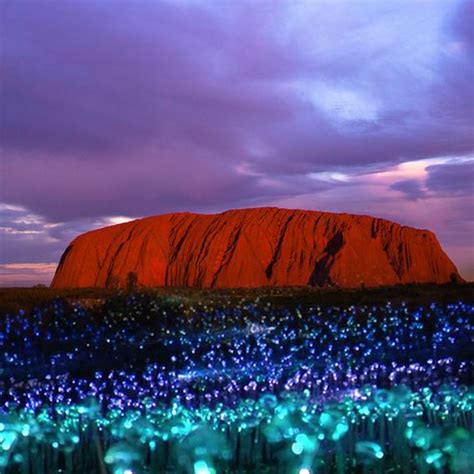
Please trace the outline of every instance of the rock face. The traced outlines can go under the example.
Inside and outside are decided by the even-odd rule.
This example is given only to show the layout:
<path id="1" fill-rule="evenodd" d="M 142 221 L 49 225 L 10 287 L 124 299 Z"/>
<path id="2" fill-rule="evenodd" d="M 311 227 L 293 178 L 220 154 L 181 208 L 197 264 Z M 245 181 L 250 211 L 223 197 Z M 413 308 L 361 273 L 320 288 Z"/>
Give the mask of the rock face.
<path id="1" fill-rule="evenodd" d="M 291 286 L 309 285 L 351 287 L 388 285 L 404 283 L 441 283 L 460 278 L 454 265 L 443 251 L 434 234 L 430 231 L 401 226 L 390 221 L 364 216 L 272 208 L 258 208 L 229 211 L 213 215 L 178 213 L 145 218 L 88 232 L 74 239 L 62 256 L 51 286 L 55 288 L 125 286 L 129 273 L 137 274 L 138 285 L 147 287 L 166 286 L 219 288 L 228 287 Z"/>

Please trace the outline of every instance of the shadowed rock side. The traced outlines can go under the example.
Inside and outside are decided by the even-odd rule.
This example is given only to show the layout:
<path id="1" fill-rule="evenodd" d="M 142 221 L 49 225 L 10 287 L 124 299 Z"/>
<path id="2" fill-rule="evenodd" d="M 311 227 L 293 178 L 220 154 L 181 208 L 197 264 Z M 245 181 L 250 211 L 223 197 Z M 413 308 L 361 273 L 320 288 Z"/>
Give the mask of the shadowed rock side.
<path id="1" fill-rule="evenodd" d="M 213 215 L 178 213 L 146 218 L 93 231 L 80 235 L 68 246 L 61 259 L 51 286 L 55 288 L 125 286 L 127 277 L 131 272 L 137 275 L 139 285 L 147 287 L 164 286 L 224 288 L 229 287 L 290 286 L 309 285 L 351 287 L 389 285 L 403 283 L 443 283 L 455 279 L 461 280 L 454 265 L 443 251 L 434 234 L 430 231 L 401 226 L 390 221 L 364 216 L 271 208 L 258 208 L 230 211 Z"/>

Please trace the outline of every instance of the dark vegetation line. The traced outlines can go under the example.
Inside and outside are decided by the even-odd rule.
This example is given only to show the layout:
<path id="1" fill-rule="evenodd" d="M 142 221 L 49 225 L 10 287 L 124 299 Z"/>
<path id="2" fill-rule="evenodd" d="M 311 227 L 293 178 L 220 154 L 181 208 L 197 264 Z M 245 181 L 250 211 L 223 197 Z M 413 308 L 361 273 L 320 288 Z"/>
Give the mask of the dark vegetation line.
<path id="1" fill-rule="evenodd" d="M 382 304 L 390 301 L 395 304 L 404 302 L 411 307 L 429 304 L 433 302 L 442 303 L 454 303 L 460 301 L 469 304 L 474 304 L 474 283 L 452 283 L 441 285 L 400 285 L 387 287 L 352 289 L 297 287 L 281 287 L 229 289 L 163 288 L 138 288 L 138 292 L 176 300 L 185 305 L 199 305 L 211 301 L 216 305 L 227 305 L 239 304 L 244 300 L 254 300 L 258 297 L 262 303 L 269 303 L 273 306 L 284 306 L 289 308 L 299 306 L 305 307 L 318 306 L 326 307 L 331 306 L 347 307 L 353 305 L 369 305 Z M 40 307 L 56 299 L 61 299 L 82 304 L 87 307 L 99 304 L 104 300 L 127 290 L 95 288 L 55 289 L 43 287 L 33 288 L 0 288 L 0 315 L 16 313 L 20 310 L 28 311 L 36 307 Z"/>

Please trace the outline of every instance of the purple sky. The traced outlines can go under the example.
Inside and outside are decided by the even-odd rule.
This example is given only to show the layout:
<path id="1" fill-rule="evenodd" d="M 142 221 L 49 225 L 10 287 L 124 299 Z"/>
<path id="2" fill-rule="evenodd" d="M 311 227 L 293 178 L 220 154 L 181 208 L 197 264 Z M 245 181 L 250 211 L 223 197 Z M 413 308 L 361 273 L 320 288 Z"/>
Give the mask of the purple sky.
<path id="1" fill-rule="evenodd" d="M 0 156 L 0 286 L 48 283 L 63 249 L 75 235 L 91 228 L 142 216 L 182 210 L 209 212 L 266 205 L 369 214 L 433 230 L 466 279 L 474 279 L 473 223 L 474 123 L 474 2 L 449 0 L 419 1 L 298 0 L 146 1 L 70 0 L 66 1 L 4 0 L 0 7 Z"/>

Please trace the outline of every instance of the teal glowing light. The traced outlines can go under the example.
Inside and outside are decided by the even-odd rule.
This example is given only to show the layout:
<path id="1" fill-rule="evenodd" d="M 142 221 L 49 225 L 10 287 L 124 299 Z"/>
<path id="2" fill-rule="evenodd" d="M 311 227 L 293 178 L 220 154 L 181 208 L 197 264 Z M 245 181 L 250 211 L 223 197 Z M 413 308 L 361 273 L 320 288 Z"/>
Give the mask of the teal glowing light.
<path id="1" fill-rule="evenodd" d="M 427 453 L 426 458 L 425 456 L 426 462 L 426 463 L 431 465 L 432 464 L 439 466 L 441 462 L 443 455 L 439 450 L 434 450 L 434 451 Z"/>
<path id="2" fill-rule="evenodd" d="M 298 442 L 294 442 L 291 447 L 292 451 L 295 455 L 301 455 L 304 449 L 304 445 Z"/>
<path id="3" fill-rule="evenodd" d="M 207 463 L 202 460 L 200 460 L 194 463 L 194 474 L 214 474 L 215 470 L 209 467 Z"/>
<path id="4" fill-rule="evenodd" d="M 337 423 L 331 437 L 334 441 L 338 441 L 340 439 L 348 432 L 349 428 L 348 424 L 344 421 Z"/>
<path id="5" fill-rule="evenodd" d="M 384 456 L 383 450 L 379 444 L 374 442 L 368 441 L 361 441 L 356 443 L 355 451 L 362 463 L 369 464 L 376 460 L 381 460 Z"/>
<path id="6" fill-rule="evenodd" d="M 474 430 L 471 411 L 474 404 L 474 387 L 460 384 L 472 382 L 472 363 L 449 356 L 449 347 L 465 347 L 472 332 L 471 317 L 474 307 L 459 304 L 410 312 L 389 306 L 323 310 L 300 310 L 296 320 L 292 311 L 241 306 L 239 311 L 210 308 L 191 311 L 184 319 L 180 310 L 165 322 L 160 316 L 166 312 L 138 306 L 133 298 L 130 305 L 102 312 L 62 318 L 40 312 L 31 319 L 20 315 L 0 319 L 0 343 L 11 348 L 27 346 L 27 350 L 0 354 L 0 406 L 0 472 L 43 474 L 47 464 L 48 472 L 69 473 L 78 465 L 91 466 L 87 474 L 103 474 L 105 469 L 112 474 L 131 474 L 161 472 L 188 472 L 192 474 L 214 474 L 218 472 L 243 472 L 247 465 L 258 466 L 258 472 L 273 472 L 273 461 L 278 472 L 301 474 L 320 472 L 398 472 L 401 458 L 408 468 L 416 466 L 427 472 L 442 472 L 465 465 L 464 454 L 473 442 Z M 30 362 L 38 358 L 47 367 L 59 364 L 53 374 L 44 374 Z M 135 350 L 156 345 L 163 348 L 156 360 L 153 349 L 141 354 L 134 365 Z M 433 344 L 447 357 L 423 360 Z M 249 334 L 241 329 L 248 321 L 260 321 Z M 398 360 L 398 352 L 422 363 Z M 90 359 L 92 365 L 76 372 L 75 368 Z M 55 353 L 62 347 L 71 348 L 70 354 Z M 113 364 L 96 367 L 106 357 Z M 448 376 L 450 385 L 438 384 Z M 410 379 L 410 388 L 399 384 Z M 431 330 L 426 332 L 419 318 Z M 271 332 L 261 329 L 275 325 Z"/>
<path id="7" fill-rule="evenodd" d="M 11 448 L 12 444 L 6 441 L 4 441 L 1 445 L 2 449 L 6 451 L 7 451 Z"/>

